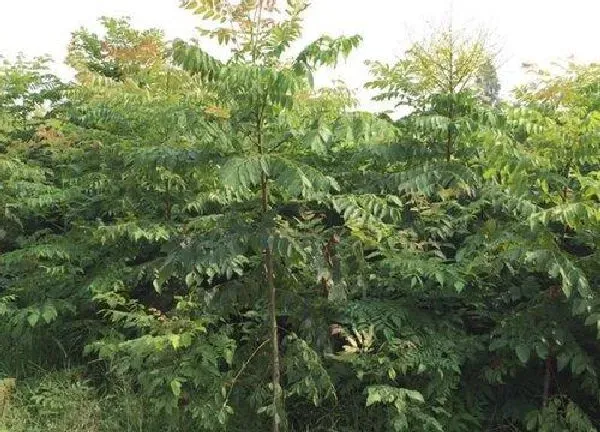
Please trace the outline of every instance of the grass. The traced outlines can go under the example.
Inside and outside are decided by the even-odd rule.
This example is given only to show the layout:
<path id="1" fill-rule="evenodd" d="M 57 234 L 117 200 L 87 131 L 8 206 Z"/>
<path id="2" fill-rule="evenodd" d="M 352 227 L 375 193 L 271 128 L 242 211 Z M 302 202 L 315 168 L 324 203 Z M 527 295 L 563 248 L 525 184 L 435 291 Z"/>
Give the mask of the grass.
<path id="1" fill-rule="evenodd" d="M 158 430 L 145 418 L 142 399 L 133 393 L 125 386 L 113 389 L 110 394 L 102 395 L 78 375 L 77 371 L 46 373 L 38 377 L 17 382 L 16 391 L 5 405 L 5 409 L 0 412 L 0 432 L 112 432 L 116 431 L 135 432 Z"/>

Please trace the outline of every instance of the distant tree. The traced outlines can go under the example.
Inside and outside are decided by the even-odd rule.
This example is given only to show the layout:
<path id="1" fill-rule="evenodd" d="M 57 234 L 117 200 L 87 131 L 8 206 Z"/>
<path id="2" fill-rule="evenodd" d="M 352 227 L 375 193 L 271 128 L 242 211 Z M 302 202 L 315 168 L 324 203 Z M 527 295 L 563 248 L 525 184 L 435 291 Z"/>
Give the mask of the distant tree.
<path id="1" fill-rule="evenodd" d="M 477 87 L 481 89 L 483 100 L 493 105 L 499 101 L 499 93 L 501 89 L 501 85 L 497 73 L 496 66 L 489 59 L 481 68 L 477 77 Z"/>
<path id="2" fill-rule="evenodd" d="M 67 57 L 67 64 L 71 66 L 80 74 L 93 72 L 105 77 L 122 81 L 127 78 L 143 80 L 144 74 L 153 68 L 160 68 L 166 62 L 166 44 L 162 31 L 154 29 L 140 31 L 132 28 L 129 19 L 124 18 L 120 19 L 104 17 L 100 19 L 105 31 L 105 35 L 99 35 L 82 28 L 72 34 Z"/>
<path id="3" fill-rule="evenodd" d="M 391 65 L 378 62 L 369 62 L 373 79 L 366 86 L 380 91 L 374 100 L 395 100 L 398 106 L 406 106 L 419 115 L 426 115 L 437 123 L 433 125 L 443 134 L 445 158 L 448 162 L 456 149 L 456 142 L 461 128 L 473 110 L 473 97 L 479 94 L 490 101 L 497 96 L 498 86 L 494 68 L 495 54 L 489 37 L 484 31 L 472 34 L 465 30 L 456 30 L 450 22 L 447 26 L 432 33 L 430 37 L 412 44 L 399 61 Z"/>

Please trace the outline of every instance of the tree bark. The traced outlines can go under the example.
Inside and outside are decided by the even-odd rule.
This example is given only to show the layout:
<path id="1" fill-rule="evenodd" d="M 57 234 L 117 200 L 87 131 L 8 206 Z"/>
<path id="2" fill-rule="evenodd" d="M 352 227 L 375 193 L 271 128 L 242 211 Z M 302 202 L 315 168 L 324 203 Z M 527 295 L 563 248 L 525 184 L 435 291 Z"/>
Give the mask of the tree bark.
<path id="1" fill-rule="evenodd" d="M 272 367 L 273 403 L 274 409 L 273 432 L 280 432 L 281 414 L 283 410 L 282 390 L 281 386 L 279 345 L 278 328 L 276 312 L 276 290 L 274 280 L 273 258 L 271 249 L 268 246 L 265 252 L 265 266 L 267 285 L 269 292 L 269 304 L 270 326 L 272 345 Z"/>
<path id="2" fill-rule="evenodd" d="M 447 135 L 446 152 L 446 159 L 448 163 L 451 160 L 452 150 L 452 138 L 451 127 L 449 124 L 448 129 Z"/>
<path id="3" fill-rule="evenodd" d="M 281 384 L 280 359 L 277 314 L 277 293 L 275 285 L 273 254 L 270 244 L 267 239 L 267 244 L 264 250 L 264 267 L 269 299 L 269 320 L 270 334 L 272 349 L 271 355 L 272 369 L 273 403 L 274 412 L 273 423 L 273 432 L 279 432 L 283 410 L 283 398 Z M 263 215 L 268 211 L 269 191 L 267 174 L 263 172 L 261 175 L 261 203 Z M 262 121 L 259 121 L 258 130 L 258 142 L 259 150 L 263 155 L 262 134 Z"/>
<path id="4" fill-rule="evenodd" d="M 171 221 L 172 205 L 170 191 L 168 180 L 165 183 L 165 190 L 166 194 L 165 201 L 165 217 L 166 221 Z"/>
<path id="5" fill-rule="evenodd" d="M 454 46 L 453 29 L 451 23 L 450 32 L 449 69 L 448 95 L 450 98 L 448 109 L 448 124 L 446 148 L 446 159 L 448 163 L 451 159 L 453 148 L 453 135 L 452 130 L 454 122 L 454 98 L 455 94 L 454 71 Z"/>
<path id="6" fill-rule="evenodd" d="M 553 376 L 555 376 L 555 372 L 556 364 L 555 359 L 552 355 L 546 358 L 545 363 L 544 385 L 543 392 L 543 407 L 547 407 L 551 396 L 551 381 Z"/>

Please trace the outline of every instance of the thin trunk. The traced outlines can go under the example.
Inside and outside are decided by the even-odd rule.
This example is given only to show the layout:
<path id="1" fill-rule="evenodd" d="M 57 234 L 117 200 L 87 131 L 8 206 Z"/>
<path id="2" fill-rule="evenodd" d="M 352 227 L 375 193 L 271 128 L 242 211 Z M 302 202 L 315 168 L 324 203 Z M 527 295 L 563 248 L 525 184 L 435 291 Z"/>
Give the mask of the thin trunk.
<path id="1" fill-rule="evenodd" d="M 550 355 L 550 356 L 546 358 L 545 363 L 544 386 L 543 391 L 543 407 L 547 407 L 551 396 L 551 382 L 556 373 L 556 361 L 554 356 Z"/>
<path id="2" fill-rule="evenodd" d="M 276 303 L 277 299 L 276 294 L 276 289 L 274 281 L 274 272 L 273 255 L 270 245 L 267 245 L 264 252 L 264 263 L 267 286 L 269 294 L 269 315 L 272 351 L 272 368 L 273 404 L 274 409 L 273 432 L 279 432 L 280 428 L 281 416 L 283 409 L 280 369 L 279 341 Z M 261 181 L 262 197 L 262 207 L 264 213 L 268 208 L 268 179 L 263 172 Z"/>
<path id="3" fill-rule="evenodd" d="M 170 221 L 171 219 L 172 205 L 170 191 L 169 184 L 167 180 L 165 187 L 166 194 L 165 201 L 165 217 L 166 221 Z"/>
<path id="4" fill-rule="evenodd" d="M 451 90 L 449 94 L 448 118 L 447 138 L 446 145 L 446 161 L 450 162 L 453 150 L 453 138 L 454 140 L 453 130 L 455 118 L 454 107 L 455 100 L 455 95 L 453 91 L 453 86 L 452 82 L 453 78 L 453 73 L 451 68 L 450 76 L 451 82 L 450 88 Z"/>
<path id="5" fill-rule="evenodd" d="M 277 293 L 274 280 L 274 266 L 272 249 L 268 242 L 264 251 L 264 266 L 269 298 L 269 316 L 270 334 L 272 349 L 271 357 L 272 367 L 273 405 L 274 410 L 273 427 L 273 432 L 280 432 L 281 418 L 283 411 L 283 398 L 281 384 L 280 360 L 277 315 Z M 261 175 L 261 198 L 262 212 L 267 213 L 269 206 L 269 197 L 268 178 L 264 171 Z M 262 131 L 262 119 L 258 120 L 257 127 L 258 134 L 257 139 L 260 153 L 263 154 Z"/>
<path id="6" fill-rule="evenodd" d="M 451 160 L 452 148 L 452 138 L 451 125 L 449 125 L 448 128 L 447 136 L 446 151 L 446 160 L 449 162 Z"/>
<path id="7" fill-rule="evenodd" d="M 563 203 L 567 203 L 568 199 L 568 194 L 569 190 L 568 185 L 565 185 L 562 189 L 561 193 L 561 197 L 563 201 Z M 568 180 L 570 170 L 571 160 L 569 157 L 563 171 L 563 177 L 567 178 Z"/>
<path id="8" fill-rule="evenodd" d="M 281 415 L 283 411 L 283 406 L 280 369 L 278 326 L 276 312 L 276 290 L 274 282 L 274 273 L 272 252 L 268 246 L 265 253 L 265 264 L 267 280 L 267 284 L 270 296 L 270 321 L 272 345 L 272 365 L 273 369 L 272 374 L 273 396 L 274 415 L 273 428 L 273 432 L 280 432 Z"/>
<path id="9" fill-rule="evenodd" d="M 454 97 L 455 93 L 454 72 L 454 40 L 452 23 L 451 21 L 449 31 L 450 42 L 449 51 L 449 85 L 448 92 L 450 99 L 448 109 L 448 124 L 446 148 L 446 159 L 449 163 L 451 159 L 453 148 L 453 136 L 454 114 Z"/>
<path id="10" fill-rule="evenodd" d="M 264 267 L 269 299 L 269 321 L 271 337 L 272 353 L 272 368 L 273 406 L 274 410 L 273 425 L 273 432 L 279 432 L 282 421 L 282 415 L 284 411 L 281 381 L 278 327 L 277 318 L 277 294 L 275 283 L 273 252 L 268 241 L 264 251 Z M 257 44 L 262 22 L 262 13 L 264 5 L 264 0 L 258 0 L 255 11 L 254 20 L 254 26 L 251 37 L 251 53 L 252 63 L 256 64 L 258 56 Z M 266 99 L 262 105 L 258 114 L 256 128 L 258 149 L 261 156 L 265 153 L 263 143 L 263 114 L 266 103 Z M 269 198 L 268 177 L 267 173 L 262 172 L 261 177 L 261 201 L 263 214 L 266 214 L 269 208 Z"/>

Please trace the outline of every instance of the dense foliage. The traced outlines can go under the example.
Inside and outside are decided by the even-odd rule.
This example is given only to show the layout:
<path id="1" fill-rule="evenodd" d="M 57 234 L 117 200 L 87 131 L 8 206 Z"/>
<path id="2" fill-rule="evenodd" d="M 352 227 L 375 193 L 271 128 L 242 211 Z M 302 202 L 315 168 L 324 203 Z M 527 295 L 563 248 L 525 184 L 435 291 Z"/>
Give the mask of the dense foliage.
<path id="1" fill-rule="evenodd" d="M 371 62 L 372 79 L 365 85 L 377 93 L 376 99 L 394 101 L 409 113 L 399 119 L 357 110 L 351 92 L 342 87 L 315 89 L 312 77 L 318 67 L 334 67 L 360 43 L 360 36 L 322 37 L 300 49 L 304 0 L 182 1 L 205 25 L 199 34 L 229 48 L 231 55 L 225 62 L 210 55 L 199 41 L 167 41 L 159 30 L 135 30 L 127 20 L 103 18 L 104 33 L 74 32 L 67 57 L 78 76 L 69 84 L 50 74 L 48 59 L 19 60 L 0 66 L 0 392 L 0 431 L 433 431 L 595 431 L 600 424 L 600 344 L 600 67 L 570 64 L 558 74 L 541 71 L 509 101 L 499 99 L 494 53 L 484 35 L 469 36 L 450 27 L 413 46 L 394 64 Z"/>

